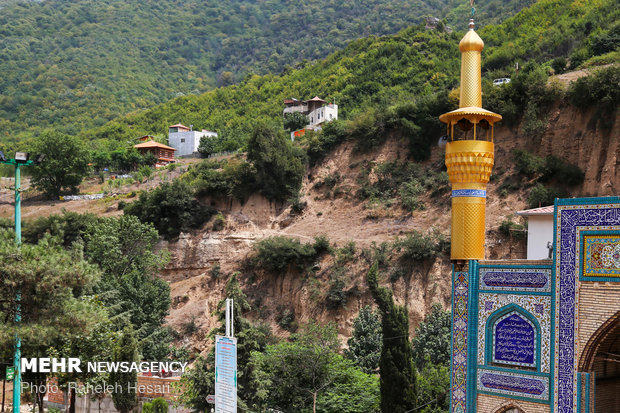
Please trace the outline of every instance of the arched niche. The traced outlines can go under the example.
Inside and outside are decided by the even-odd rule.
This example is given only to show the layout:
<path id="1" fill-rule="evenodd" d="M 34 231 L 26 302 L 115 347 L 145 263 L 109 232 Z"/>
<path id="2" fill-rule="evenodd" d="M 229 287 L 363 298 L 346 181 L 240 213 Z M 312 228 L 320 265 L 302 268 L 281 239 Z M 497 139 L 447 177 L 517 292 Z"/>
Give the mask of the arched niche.
<path id="1" fill-rule="evenodd" d="M 540 325 L 534 316 L 519 305 L 511 304 L 500 309 L 491 315 L 487 321 L 486 328 L 485 364 L 511 368 L 540 371 L 541 359 L 541 330 Z"/>

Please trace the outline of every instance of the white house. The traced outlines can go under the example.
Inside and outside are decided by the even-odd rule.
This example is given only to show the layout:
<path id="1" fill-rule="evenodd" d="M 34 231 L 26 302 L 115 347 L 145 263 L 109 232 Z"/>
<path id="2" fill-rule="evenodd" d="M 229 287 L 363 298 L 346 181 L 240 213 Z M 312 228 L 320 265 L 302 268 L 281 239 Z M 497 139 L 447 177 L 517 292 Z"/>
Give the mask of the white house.
<path id="1" fill-rule="evenodd" d="M 176 155 L 177 157 L 190 155 L 198 153 L 198 149 L 201 137 L 217 137 L 217 133 L 215 132 L 205 130 L 199 131 L 194 131 L 192 126 L 188 127 L 180 124 L 173 125 L 169 127 L 169 133 L 168 144 L 176 150 Z"/>
<path id="2" fill-rule="evenodd" d="M 547 259 L 551 257 L 549 248 L 553 248 L 553 232 L 554 206 L 547 206 L 538 208 L 526 210 L 516 212 L 517 215 L 525 217 L 528 221 L 527 246 L 527 260 L 534 260 Z"/>
<path id="3" fill-rule="evenodd" d="M 294 98 L 284 99 L 284 106 L 283 115 L 289 113 L 300 112 L 308 117 L 309 123 L 306 128 L 311 129 L 329 121 L 338 119 L 338 106 L 334 103 L 330 103 L 316 96 L 308 101 L 300 101 Z"/>

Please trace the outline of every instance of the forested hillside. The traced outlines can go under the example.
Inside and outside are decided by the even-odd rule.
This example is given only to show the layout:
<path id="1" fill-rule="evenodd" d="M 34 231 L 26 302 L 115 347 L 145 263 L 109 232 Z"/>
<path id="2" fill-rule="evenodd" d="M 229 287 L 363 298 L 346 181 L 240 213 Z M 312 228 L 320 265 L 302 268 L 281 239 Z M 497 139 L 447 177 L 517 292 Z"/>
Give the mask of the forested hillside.
<path id="1" fill-rule="evenodd" d="M 179 122 L 215 130 L 220 134 L 220 150 L 235 149 L 245 144 L 254 124 L 261 119 L 281 123 L 282 100 L 286 97 L 309 98 L 316 95 L 339 103 L 341 117 L 355 119 L 362 126 L 391 108 L 406 106 L 411 120 L 415 120 L 418 127 L 432 121 L 446 108 L 448 91 L 458 86 L 459 63 L 458 42 L 463 32 L 449 32 L 441 25 L 429 31 L 423 24 L 408 28 L 393 36 L 371 37 L 351 42 L 344 50 L 334 53 L 324 60 L 280 75 L 249 76 L 238 85 L 223 87 L 198 96 L 183 96 L 149 110 L 122 117 L 96 130 L 83 133 L 85 139 L 98 141 L 98 147 L 110 149 L 123 144 L 129 139 L 147 133 L 165 135 L 168 125 Z M 499 25 L 483 27 L 479 32 L 487 44 L 483 57 L 486 98 L 490 102 L 500 105 L 507 120 L 518 115 L 517 109 L 525 110 L 524 101 L 513 105 L 497 94 L 502 91 L 491 87 L 490 80 L 495 77 L 514 76 L 514 64 L 518 62 L 522 69 L 528 62 L 539 68 L 544 75 L 586 65 L 618 61 L 620 38 L 619 12 L 613 0 L 574 2 L 570 0 L 543 0 Z M 514 87 L 501 89 L 525 97 L 527 93 Z"/>
<path id="2" fill-rule="evenodd" d="M 358 1 L 317 0 L 313 1 L 271 0 L 209 1 L 187 0 L 78 0 L 74 1 L 58 0 L 34 1 L 2 0 L 0 22 L 0 113 L 0 128 L 6 141 L 13 141 L 49 127 L 71 134 L 101 125 L 118 116 L 137 110 L 145 109 L 179 96 L 195 94 L 243 80 L 247 73 L 279 73 L 287 67 L 297 67 L 300 62 L 322 58 L 346 45 L 350 40 L 373 35 L 392 34 L 421 21 L 425 15 L 444 16 L 458 2 L 454 0 Z M 526 4 L 515 0 L 508 2 L 493 0 L 480 13 L 481 24 L 494 22 L 511 15 Z M 462 14 L 452 20 L 463 25 Z"/>

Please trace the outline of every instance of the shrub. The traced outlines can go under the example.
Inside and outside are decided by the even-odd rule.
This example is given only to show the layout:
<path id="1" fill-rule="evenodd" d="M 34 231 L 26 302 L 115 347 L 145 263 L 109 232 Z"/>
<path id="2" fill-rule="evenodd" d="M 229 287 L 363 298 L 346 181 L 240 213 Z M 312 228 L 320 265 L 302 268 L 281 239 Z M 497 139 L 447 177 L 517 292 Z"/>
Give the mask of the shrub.
<path id="1" fill-rule="evenodd" d="M 531 189 L 528 198 L 528 204 L 530 208 L 535 208 L 541 206 L 553 205 L 556 198 L 561 198 L 566 196 L 566 192 L 558 188 L 552 187 L 546 187 L 540 183 L 538 183 Z"/>
<path id="2" fill-rule="evenodd" d="M 23 237 L 26 242 L 32 243 L 36 243 L 47 233 L 53 236 L 59 237 L 65 247 L 69 247 L 75 242 L 81 240 L 84 233 L 92 226 L 100 220 L 97 216 L 89 213 L 81 214 L 73 212 L 63 211 L 62 215 L 51 215 L 47 217 L 40 217 L 33 221 L 27 222 L 23 229 Z M 9 226 L 13 230 L 13 223 Z"/>
<path id="3" fill-rule="evenodd" d="M 307 154 L 309 158 L 310 165 L 314 165 L 324 158 L 325 155 L 336 146 L 350 137 L 345 127 L 345 123 L 340 120 L 335 120 L 324 125 L 322 132 L 311 134 L 307 144 Z"/>
<path id="4" fill-rule="evenodd" d="M 410 212 L 420 208 L 422 205 L 417 196 L 423 192 L 422 185 L 416 181 L 411 181 L 402 184 L 399 189 L 399 194 L 401 198 L 401 203 L 404 209 Z"/>
<path id="5" fill-rule="evenodd" d="M 413 261 L 422 261 L 434 258 L 447 250 L 447 243 L 443 235 L 436 231 L 430 233 L 424 234 L 414 230 L 414 231 L 403 239 L 396 241 L 397 247 L 403 251 L 402 258 Z"/>
<path id="6" fill-rule="evenodd" d="M 525 112 L 523 118 L 523 133 L 528 136 L 538 137 L 542 135 L 545 131 L 547 127 L 547 123 L 546 119 L 540 119 L 537 106 L 534 104 L 527 104 Z"/>
<path id="7" fill-rule="evenodd" d="M 543 175 L 540 181 L 548 181 L 554 179 L 558 182 L 568 186 L 573 186 L 581 184 L 584 180 L 586 174 L 578 166 L 568 163 L 564 160 L 558 157 L 550 155 L 546 157 L 544 162 Z"/>
<path id="8" fill-rule="evenodd" d="M 620 84 L 620 66 L 613 66 L 598 70 L 589 76 L 580 78 L 571 84 L 568 90 L 569 101 L 575 106 L 584 110 L 592 107 L 596 107 L 596 117 L 603 121 L 602 127 L 609 128 L 613 123 L 613 115 L 620 103 L 620 89 L 617 84 Z"/>
<path id="9" fill-rule="evenodd" d="M 295 311 L 288 308 L 283 308 L 285 309 L 280 308 L 280 312 L 277 318 L 278 325 L 283 329 L 293 333 L 297 330 L 298 326 L 297 322 L 295 320 Z"/>
<path id="10" fill-rule="evenodd" d="M 356 252 L 356 246 L 355 242 L 351 241 L 337 251 L 337 256 L 338 262 L 343 263 L 345 263 L 353 260 L 355 256 Z"/>
<path id="11" fill-rule="evenodd" d="M 342 307 L 346 304 L 347 298 L 346 292 L 344 290 L 345 284 L 345 280 L 343 275 L 339 273 L 333 275 L 331 281 L 330 279 L 329 287 L 326 298 L 327 306 L 328 308 L 335 309 Z"/>
<path id="12" fill-rule="evenodd" d="M 324 235 L 320 235 L 320 236 L 315 237 L 315 241 L 313 246 L 316 254 L 319 255 L 327 252 L 331 252 L 332 248 L 331 247 L 330 242 L 328 237 Z"/>
<path id="13" fill-rule="evenodd" d="M 518 172 L 523 175 L 527 177 L 531 178 L 538 174 L 542 171 L 544 164 L 543 159 L 528 152 L 524 150 L 520 149 L 515 149 L 513 152 L 513 160 Z"/>
<path id="14" fill-rule="evenodd" d="M 288 201 L 291 205 L 291 212 L 295 214 L 301 214 L 303 211 L 307 206 L 307 201 L 303 201 L 300 196 L 299 194 L 298 194 L 293 197 L 288 200 Z"/>
<path id="15" fill-rule="evenodd" d="M 260 190 L 268 199 L 280 201 L 286 200 L 298 193 L 301 186 L 304 169 L 302 161 L 305 154 L 297 147 L 293 147 L 290 141 L 284 136 L 282 131 L 265 124 L 260 124 L 255 127 L 249 142 L 247 158 L 252 163 L 256 170 L 256 182 Z"/>
<path id="16" fill-rule="evenodd" d="M 511 219 L 506 219 L 500 224 L 499 229 L 500 233 L 508 237 L 512 234 L 515 239 L 525 239 L 525 226 L 515 223 Z"/>
<path id="17" fill-rule="evenodd" d="M 223 214 L 219 213 L 218 213 L 215 218 L 212 226 L 212 230 L 215 231 L 219 231 L 223 229 L 225 227 L 226 223 L 226 219 Z"/>
<path id="18" fill-rule="evenodd" d="M 272 272 L 285 270 L 290 265 L 294 265 L 300 270 L 318 255 L 313 244 L 301 244 L 300 240 L 279 236 L 275 236 L 261 240 L 255 244 L 254 249 L 256 254 L 252 261 L 253 264 Z"/>
<path id="19" fill-rule="evenodd" d="M 171 183 L 164 183 L 157 188 L 149 192 L 141 192 L 139 199 L 127 205 L 123 213 L 136 216 L 143 222 L 151 222 L 160 234 L 168 238 L 178 236 L 181 231 L 199 227 L 213 215 L 214 210 L 207 206 L 203 205 L 195 198 L 193 189 L 183 181 L 177 179 Z"/>

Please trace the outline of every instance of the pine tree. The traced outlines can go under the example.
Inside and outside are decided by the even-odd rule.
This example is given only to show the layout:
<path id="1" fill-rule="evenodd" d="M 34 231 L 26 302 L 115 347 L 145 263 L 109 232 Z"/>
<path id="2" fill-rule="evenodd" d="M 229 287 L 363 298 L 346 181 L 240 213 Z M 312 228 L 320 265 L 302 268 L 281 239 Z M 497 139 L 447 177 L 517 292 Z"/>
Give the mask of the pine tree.
<path id="1" fill-rule="evenodd" d="M 115 387 L 112 396 L 114 405 L 120 413 L 127 413 L 133 409 L 137 404 L 137 397 L 135 392 L 137 380 L 137 372 L 122 372 L 118 371 L 110 373 L 110 384 Z M 138 361 L 137 348 L 137 342 L 132 327 L 127 327 L 123 330 L 121 338 L 117 346 L 114 350 L 113 359 L 114 362 L 133 362 Z"/>
<path id="2" fill-rule="evenodd" d="M 380 372 L 381 413 L 403 413 L 415 408 L 417 395 L 416 382 L 416 372 L 413 364 L 412 351 L 409 341 L 409 331 L 407 311 L 405 307 L 395 305 L 393 299 L 391 291 L 378 285 L 378 264 L 375 262 L 367 275 L 367 282 L 371 293 L 380 310 L 382 318 L 382 331 L 384 340 L 379 364 Z"/>

